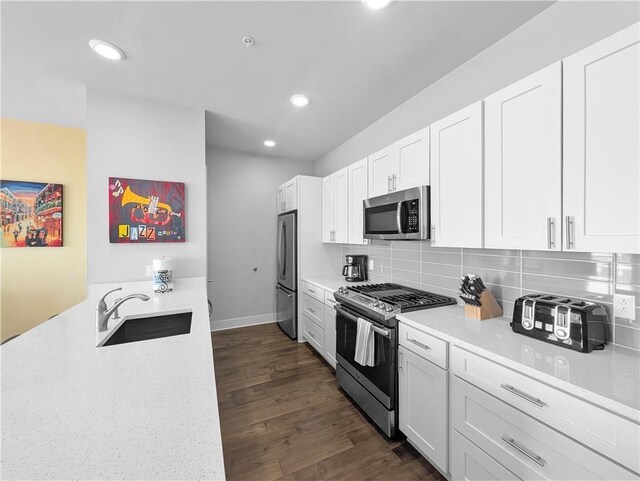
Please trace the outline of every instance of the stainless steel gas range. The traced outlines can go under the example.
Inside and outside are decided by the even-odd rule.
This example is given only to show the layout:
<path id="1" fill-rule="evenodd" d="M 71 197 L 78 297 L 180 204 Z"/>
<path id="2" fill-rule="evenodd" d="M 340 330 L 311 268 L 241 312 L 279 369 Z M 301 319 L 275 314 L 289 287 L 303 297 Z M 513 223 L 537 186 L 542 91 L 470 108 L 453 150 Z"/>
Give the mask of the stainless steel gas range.
<path id="1" fill-rule="evenodd" d="M 456 304 L 453 298 L 390 283 L 342 287 L 334 295 L 336 300 L 337 360 L 336 376 L 339 385 L 367 414 L 387 436 L 392 437 L 397 434 L 397 349 L 398 344 L 396 315 L 405 312 Z M 361 365 L 355 361 L 357 326 L 359 317 L 371 323 L 374 336 L 375 365 L 373 367 Z"/>

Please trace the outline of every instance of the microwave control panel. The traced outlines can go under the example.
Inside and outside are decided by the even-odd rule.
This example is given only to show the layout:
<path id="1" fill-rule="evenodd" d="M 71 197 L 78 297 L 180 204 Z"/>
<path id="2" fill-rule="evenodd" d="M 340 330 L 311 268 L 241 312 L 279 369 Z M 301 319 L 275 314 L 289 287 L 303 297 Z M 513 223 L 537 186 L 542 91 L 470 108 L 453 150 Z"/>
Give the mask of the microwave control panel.
<path id="1" fill-rule="evenodd" d="M 407 233 L 415 233 L 419 232 L 420 228 L 419 221 L 419 201 L 416 199 L 406 202 L 407 206 Z"/>

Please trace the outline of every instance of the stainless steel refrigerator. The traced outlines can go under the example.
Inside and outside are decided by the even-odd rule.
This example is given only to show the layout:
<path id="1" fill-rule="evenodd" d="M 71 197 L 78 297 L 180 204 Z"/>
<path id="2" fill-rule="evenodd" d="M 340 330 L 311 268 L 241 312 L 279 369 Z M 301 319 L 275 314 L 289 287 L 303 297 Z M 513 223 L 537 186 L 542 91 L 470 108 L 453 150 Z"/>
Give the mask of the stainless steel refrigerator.
<path id="1" fill-rule="evenodd" d="M 296 211 L 278 215 L 277 252 L 277 280 L 276 289 L 277 293 L 276 310 L 276 320 L 283 331 L 293 339 L 297 339 L 297 224 Z"/>

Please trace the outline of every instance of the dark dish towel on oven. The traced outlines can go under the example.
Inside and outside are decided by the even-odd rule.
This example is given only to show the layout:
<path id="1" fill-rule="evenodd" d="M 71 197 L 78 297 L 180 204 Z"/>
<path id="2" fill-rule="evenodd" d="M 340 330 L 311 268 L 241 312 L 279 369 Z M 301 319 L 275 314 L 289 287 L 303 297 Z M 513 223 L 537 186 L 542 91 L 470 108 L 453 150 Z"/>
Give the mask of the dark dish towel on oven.
<path id="1" fill-rule="evenodd" d="M 375 335 L 371 323 L 361 318 L 358 318 L 357 325 L 357 332 L 354 361 L 361 365 L 373 367 L 375 364 Z"/>

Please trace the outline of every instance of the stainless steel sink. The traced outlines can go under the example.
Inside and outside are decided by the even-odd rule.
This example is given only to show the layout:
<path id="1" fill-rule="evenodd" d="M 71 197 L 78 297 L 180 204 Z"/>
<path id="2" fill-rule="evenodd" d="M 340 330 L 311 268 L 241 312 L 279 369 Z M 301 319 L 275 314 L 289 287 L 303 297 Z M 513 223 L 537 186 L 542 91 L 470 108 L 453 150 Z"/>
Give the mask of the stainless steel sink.
<path id="1" fill-rule="evenodd" d="M 125 319 L 115 330 L 97 345 L 101 347 L 174 336 L 186 334 L 190 332 L 192 316 L 192 311 L 182 312 L 141 317 L 132 316 Z"/>

